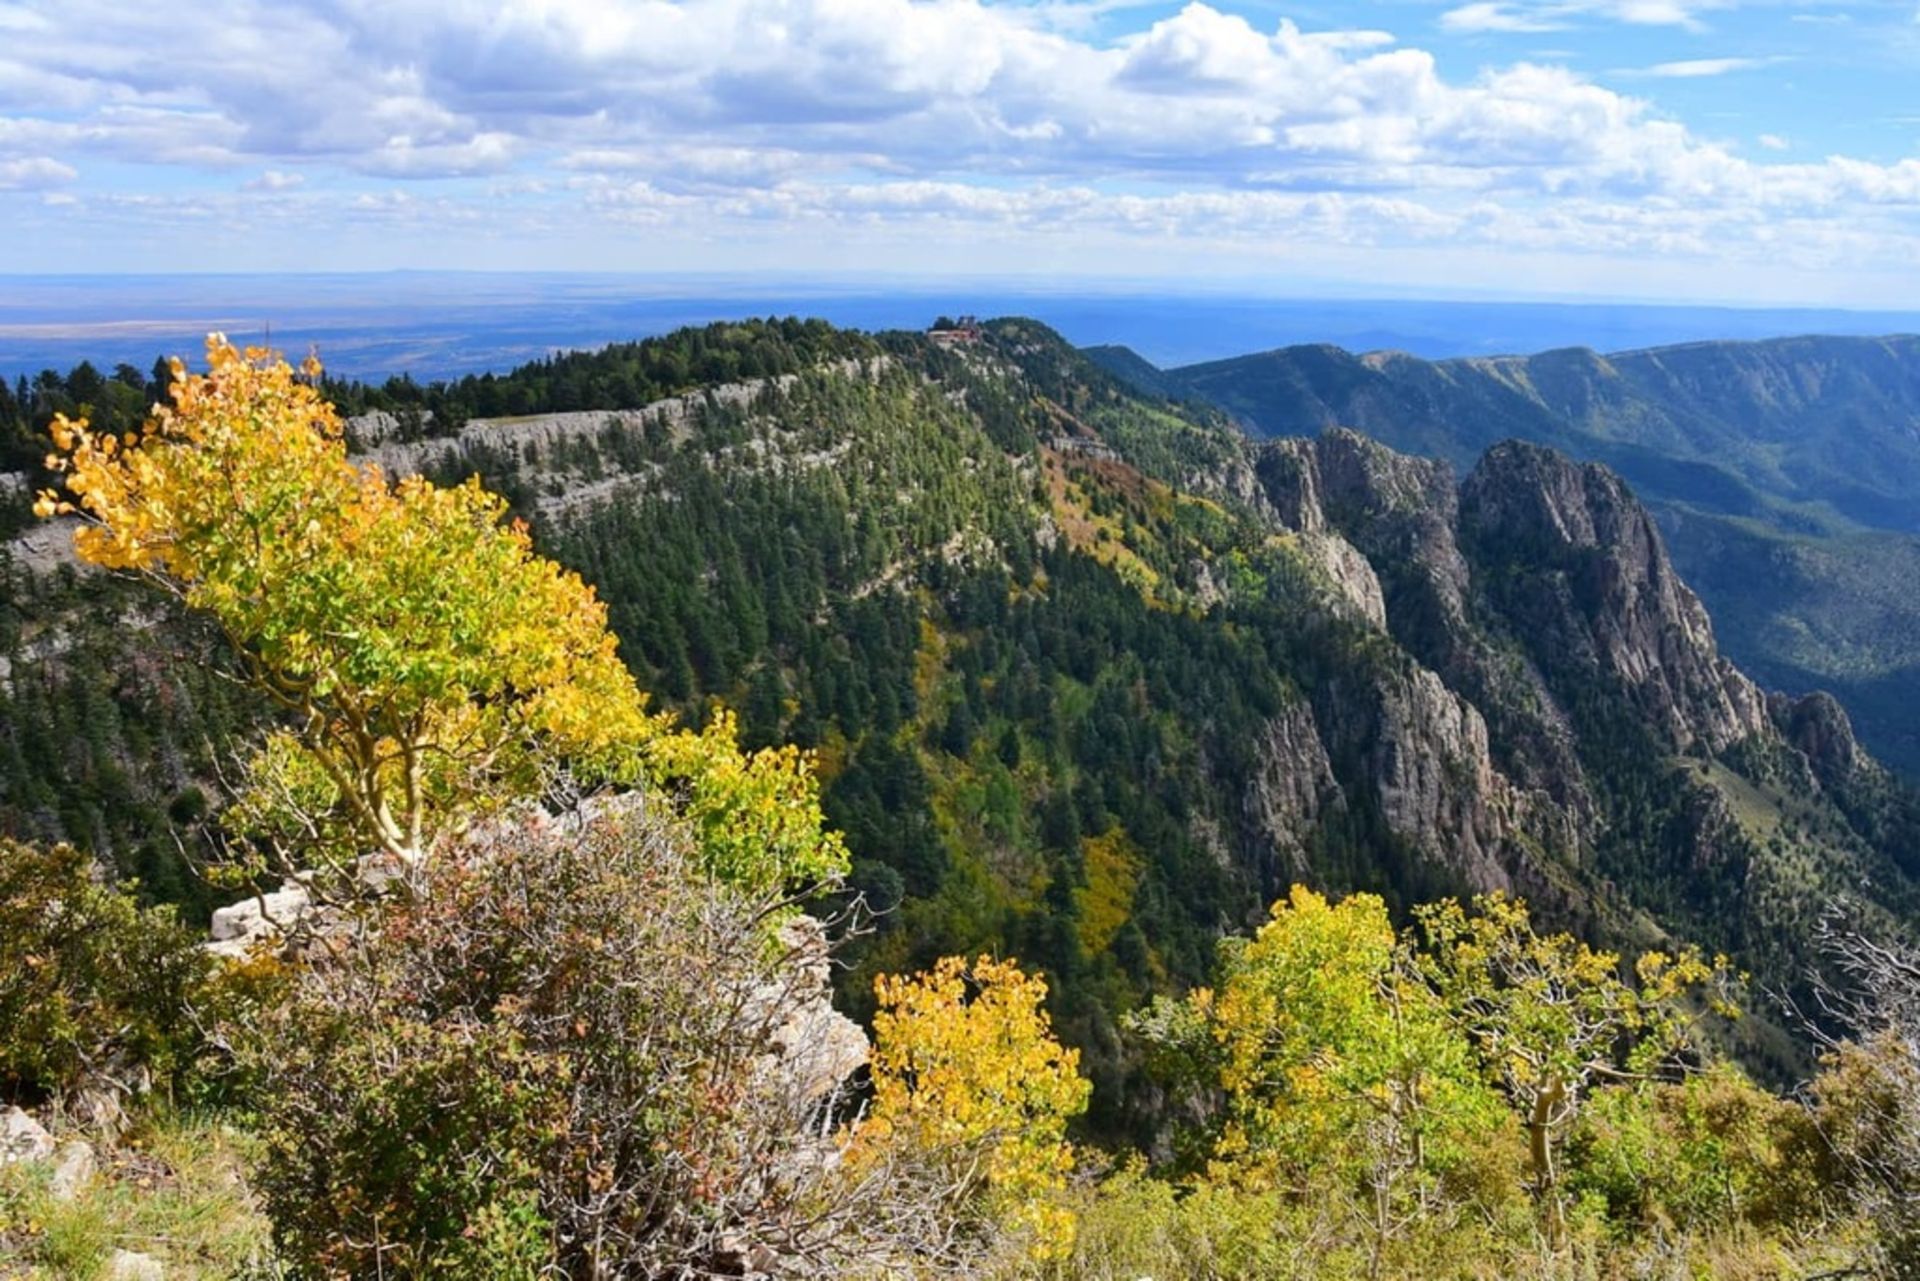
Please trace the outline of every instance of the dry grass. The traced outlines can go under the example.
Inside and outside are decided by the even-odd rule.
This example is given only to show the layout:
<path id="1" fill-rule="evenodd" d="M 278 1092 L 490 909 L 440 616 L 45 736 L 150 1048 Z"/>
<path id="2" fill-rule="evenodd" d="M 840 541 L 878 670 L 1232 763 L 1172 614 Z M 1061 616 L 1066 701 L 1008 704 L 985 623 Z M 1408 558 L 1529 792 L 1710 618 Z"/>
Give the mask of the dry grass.
<path id="1" fill-rule="evenodd" d="M 89 1281 L 101 1275 L 115 1250 L 138 1251 L 162 1262 L 171 1281 L 271 1275 L 269 1227 L 253 1202 L 244 1178 L 249 1146 L 245 1136 L 218 1121 L 198 1118 L 151 1119 L 116 1147 L 101 1154 L 96 1172 L 71 1201 L 52 1196 L 47 1165 L 0 1167 L 0 1277 L 8 1281 Z"/>

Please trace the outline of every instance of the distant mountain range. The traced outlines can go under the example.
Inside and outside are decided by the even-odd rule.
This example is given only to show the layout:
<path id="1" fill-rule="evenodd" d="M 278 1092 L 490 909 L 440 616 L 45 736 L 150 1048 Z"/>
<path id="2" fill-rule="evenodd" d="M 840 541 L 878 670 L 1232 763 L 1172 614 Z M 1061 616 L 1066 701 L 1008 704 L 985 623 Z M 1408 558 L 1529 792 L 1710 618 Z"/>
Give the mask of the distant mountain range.
<path id="1" fill-rule="evenodd" d="M 1354 350 L 1395 348 L 1433 359 L 1581 345 L 1609 349 L 1709 338 L 1752 339 L 1802 332 L 1873 333 L 1920 330 L 1920 310 L 1910 313 L 1579 302 L 1291 297 L 1221 291 L 1170 293 L 1164 285 L 1064 281 L 1043 290 L 1019 281 L 932 281 L 595 273 L 388 272 L 283 275 L 11 276 L 0 294 L 0 376 L 9 381 L 89 361 L 105 373 L 122 361 L 146 371 L 158 354 L 194 355 L 209 329 L 303 355 L 312 345 L 334 374 L 379 382 L 394 374 L 427 380 L 506 369 L 550 354 L 667 333 L 684 326 L 751 317 L 802 315 L 868 331 L 923 326 L 940 313 L 1037 317 L 1077 345 L 1122 343 L 1166 366 L 1303 342 L 1332 342 Z"/>
<path id="2" fill-rule="evenodd" d="M 1147 394 L 1209 403 L 1258 436 L 1310 435 L 1345 425 L 1401 450 L 1442 458 L 1463 470 L 1498 440 L 1534 441 L 1614 469 L 1653 510 L 1667 536 L 1677 568 L 1708 605 L 1727 653 L 1766 685 L 1793 691 L 1830 690 L 1846 705 L 1864 741 L 1883 759 L 1914 775 L 1920 768 L 1920 337 L 1807 337 L 1753 342 L 1705 342 L 1603 355 L 1587 349 L 1554 350 L 1531 356 L 1430 361 L 1395 352 L 1354 353 L 1322 344 L 1162 370 L 1124 347 L 1093 348 L 1090 358 Z"/>

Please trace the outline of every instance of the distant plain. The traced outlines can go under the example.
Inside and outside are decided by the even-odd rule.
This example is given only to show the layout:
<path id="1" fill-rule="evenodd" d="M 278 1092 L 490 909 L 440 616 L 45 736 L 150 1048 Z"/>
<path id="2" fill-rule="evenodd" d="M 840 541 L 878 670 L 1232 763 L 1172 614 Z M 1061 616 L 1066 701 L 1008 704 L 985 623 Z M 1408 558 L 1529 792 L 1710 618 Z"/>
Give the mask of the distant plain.
<path id="1" fill-rule="evenodd" d="M 598 346 L 716 320 L 795 313 L 858 328 L 923 327 L 941 314 L 1024 315 L 1045 321 L 1077 345 L 1124 344 L 1164 368 L 1301 343 L 1330 343 L 1353 350 L 1397 349 L 1428 358 L 1523 353 L 1576 345 L 1609 351 L 1706 339 L 1745 339 L 1792 335 L 1920 332 L 1920 312 L 1672 306 L 1629 303 L 1273 297 L 1082 284 L 1045 292 L 1015 284 L 778 280 L 756 278 L 406 272 L 400 273 L 287 275 L 16 276 L 0 278 L 0 374 L 10 379 L 88 360 L 107 370 L 122 361 L 146 370 L 160 354 L 194 354 L 210 329 L 298 354 L 314 348 L 335 374 L 377 380 L 404 373 L 423 380 L 508 368 L 558 349 Z"/>

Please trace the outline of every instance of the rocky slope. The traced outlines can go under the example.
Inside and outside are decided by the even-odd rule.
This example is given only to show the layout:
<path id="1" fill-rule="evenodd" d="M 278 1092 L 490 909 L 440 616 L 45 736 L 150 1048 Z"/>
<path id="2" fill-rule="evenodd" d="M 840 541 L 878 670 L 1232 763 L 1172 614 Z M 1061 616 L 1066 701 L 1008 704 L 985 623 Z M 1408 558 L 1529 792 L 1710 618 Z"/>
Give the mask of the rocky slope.
<path id="1" fill-rule="evenodd" d="M 1269 510 L 1289 533 L 1338 539 L 1366 564 L 1347 591 L 1385 591 L 1384 629 L 1413 665 L 1397 677 L 1327 687 L 1312 705 L 1332 760 L 1357 759 L 1390 830 L 1448 864 L 1477 888 L 1514 888 L 1568 917 L 1606 920 L 1628 934 L 1654 925 L 1742 951 L 1781 983 L 1813 961 L 1802 942 L 1812 915 L 1866 881 L 1887 889 L 1894 914 L 1911 910 L 1912 804 L 1855 743 L 1843 709 L 1829 695 L 1769 698 L 1719 652 L 1706 610 L 1676 574 L 1655 521 L 1612 472 L 1523 442 L 1496 444 L 1458 484 L 1446 465 L 1400 455 L 1349 430 L 1309 439 L 1284 439 L 1253 449 Z M 1815 835 L 1816 815 L 1863 814 L 1856 790 L 1890 804 L 1888 821 Z M 1315 755 L 1307 751 L 1295 769 L 1312 775 Z"/>
<path id="2" fill-rule="evenodd" d="M 1462 473 L 1499 440 L 1524 439 L 1610 466 L 1653 506 L 1683 573 L 1706 598 L 1733 656 L 1762 680 L 1801 692 L 1828 687 L 1850 708 L 1873 748 L 1911 772 L 1920 764 L 1920 605 L 1905 588 L 1920 559 L 1920 338 L 1795 338 L 1757 343 L 1708 343 L 1612 354 L 1570 349 L 1526 357 L 1426 361 L 1390 351 L 1358 355 L 1330 347 L 1297 347 L 1173 370 L 1157 370 L 1129 352 L 1107 349 L 1094 353 L 1104 366 L 1149 394 L 1191 397 L 1218 405 L 1258 435 L 1287 436 L 1348 426 L 1404 450 L 1446 459 Z"/>

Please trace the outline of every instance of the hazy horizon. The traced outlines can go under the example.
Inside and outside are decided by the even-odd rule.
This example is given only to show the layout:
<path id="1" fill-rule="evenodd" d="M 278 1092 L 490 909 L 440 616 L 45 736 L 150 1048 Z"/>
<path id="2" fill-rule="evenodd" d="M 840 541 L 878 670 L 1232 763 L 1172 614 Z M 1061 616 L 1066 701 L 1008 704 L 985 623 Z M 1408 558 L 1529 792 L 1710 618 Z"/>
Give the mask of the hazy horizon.
<path id="1" fill-rule="evenodd" d="M 868 329 L 923 327 L 941 313 L 1021 314 L 1049 323 L 1078 345 L 1120 344 L 1165 367 L 1302 343 L 1326 342 L 1358 350 L 1395 348 L 1428 357 L 1522 353 L 1573 345 L 1612 351 L 1698 340 L 1767 338 L 1817 332 L 1867 335 L 1920 330 L 1920 311 L 1677 305 L 1567 299 L 1264 296 L 1203 289 L 1145 291 L 1140 281 L 1112 280 L 1103 289 L 1069 281 L 1045 290 L 1004 282 L 793 278 L 771 282 L 737 275 L 422 272 L 109 276 L 14 276 L 0 298 L 0 375 L 10 378 L 89 360 L 106 368 L 125 361 L 144 369 L 160 354 L 194 355 L 209 330 L 299 353 L 313 346 L 336 374 L 376 379 L 400 372 L 427 379 L 509 368 L 552 351 L 643 338 L 686 325 L 769 314 L 819 316 L 837 324 Z"/>

